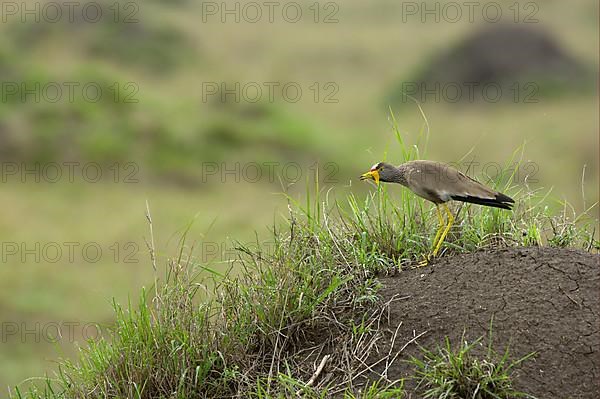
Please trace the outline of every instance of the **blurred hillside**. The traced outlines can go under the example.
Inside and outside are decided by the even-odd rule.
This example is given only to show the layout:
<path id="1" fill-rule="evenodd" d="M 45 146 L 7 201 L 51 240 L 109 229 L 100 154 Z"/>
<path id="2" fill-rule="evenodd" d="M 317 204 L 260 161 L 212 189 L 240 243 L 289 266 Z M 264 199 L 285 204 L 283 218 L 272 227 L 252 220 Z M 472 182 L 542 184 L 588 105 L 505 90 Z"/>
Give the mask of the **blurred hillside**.
<path id="1" fill-rule="evenodd" d="M 72 357 L 75 342 L 83 340 L 85 323 L 111 324 L 110 297 L 125 302 L 131 290 L 152 283 L 153 273 L 145 246 L 149 230 L 144 215 L 147 199 L 151 208 L 159 254 L 165 255 L 177 245 L 177 235 L 194 219 L 190 237 L 212 243 L 205 260 L 216 260 L 216 269 L 228 267 L 221 250 L 234 240 L 253 241 L 254 231 L 270 225 L 287 211 L 284 197 L 273 194 L 288 189 L 294 196 L 316 172 L 324 187 L 335 187 L 335 194 L 367 192 L 368 185 L 356 185 L 358 174 L 384 157 L 393 162 L 399 150 L 388 123 L 390 107 L 408 141 L 413 143 L 424 124 L 417 105 L 402 94 L 423 80 L 434 86 L 432 94 L 407 93 L 418 97 L 431 128 L 426 158 L 456 163 L 479 178 L 494 174 L 525 141 L 524 162 L 517 184 L 552 189 L 552 196 L 570 201 L 578 212 L 598 201 L 598 4 L 587 0 L 530 2 L 479 2 L 471 16 L 468 8 L 452 9 L 453 2 L 432 2 L 433 13 L 421 9 L 421 2 L 367 1 L 321 2 L 280 2 L 272 9 L 234 2 L 225 10 L 220 2 L 171 1 L 117 2 L 107 0 L 72 4 L 43 1 L 28 2 L 29 12 L 19 3 L 2 1 L 0 32 L 0 73 L 3 78 L 0 107 L 0 157 L 2 161 L 0 240 L 3 244 L 0 272 L 0 320 L 5 320 L 0 342 L 0 386 L 5 387 L 52 369 L 57 350 Z M 457 83 L 429 72 L 445 69 L 446 56 L 482 31 L 502 25 L 541 31 L 556 48 L 577 67 L 575 79 L 541 90 L 549 78 L 534 71 L 502 83 L 501 102 L 481 94 L 484 86 L 497 83 L 498 77 L 481 77 L 474 102 L 463 96 L 457 104 L 443 86 Z M 52 342 L 40 336 L 44 326 L 54 323 L 76 322 L 75 339 Z M 103 252 L 92 260 L 79 250 L 70 258 L 65 244 L 76 242 L 79 248 L 94 242 Z M 58 244 L 63 256 L 37 255 L 50 244 Z M 489 48 L 502 61 L 502 49 Z M 37 328 L 37 333 L 23 336 L 23 331 Z M 500 7 L 498 18 L 488 6 Z M 452 65 L 460 69 L 463 55 Z"/>

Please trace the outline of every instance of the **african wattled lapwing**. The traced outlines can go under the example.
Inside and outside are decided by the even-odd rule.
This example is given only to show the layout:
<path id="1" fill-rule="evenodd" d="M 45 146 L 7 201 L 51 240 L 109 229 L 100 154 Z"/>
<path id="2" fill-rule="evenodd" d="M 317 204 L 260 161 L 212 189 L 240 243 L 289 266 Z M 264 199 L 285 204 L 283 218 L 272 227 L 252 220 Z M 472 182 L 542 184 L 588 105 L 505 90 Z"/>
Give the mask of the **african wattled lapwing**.
<path id="1" fill-rule="evenodd" d="M 421 264 L 427 263 L 431 257 L 436 257 L 454 221 L 454 217 L 446 204 L 449 200 L 454 200 L 510 210 L 514 204 L 514 200 L 506 195 L 487 187 L 448 165 L 442 163 L 424 160 L 415 160 L 396 166 L 383 162 L 377 163 L 367 172 L 361 175 L 361 180 L 373 180 L 378 186 L 380 182 L 397 183 L 408 188 L 417 195 L 436 204 L 438 217 L 440 225 L 436 233 L 432 247 L 432 251 Z M 444 220 L 440 206 L 443 206 L 447 215 L 447 221 Z"/>

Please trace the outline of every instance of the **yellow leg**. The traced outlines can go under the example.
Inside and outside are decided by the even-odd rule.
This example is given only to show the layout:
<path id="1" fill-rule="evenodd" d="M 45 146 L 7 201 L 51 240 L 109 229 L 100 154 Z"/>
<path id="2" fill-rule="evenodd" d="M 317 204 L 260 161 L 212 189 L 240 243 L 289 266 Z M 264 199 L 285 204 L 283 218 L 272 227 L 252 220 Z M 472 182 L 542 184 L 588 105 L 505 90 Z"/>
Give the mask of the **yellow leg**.
<path id="1" fill-rule="evenodd" d="M 432 248 L 435 248 L 441 233 L 444 229 L 445 226 L 445 222 L 438 203 L 437 205 L 436 203 L 436 209 L 439 222 L 439 226 L 436 233 L 435 237 L 432 243 Z"/>
<path id="2" fill-rule="evenodd" d="M 437 256 L 438 253 L 450 229 L 454 222 L 454 217 L 446 204 L 444 204 L 444 208 L 445 208 L 447 214 L 448 220 L 446 227 L 440 237 L 433 251 L 432 255 L 433 257 Z"/>
<path id="3" fill-rule="evenodd" d="M 439 226 L 436 232 L 434 239 L 432 243 L 432 248 L 435 248 L 439 239 L 443 231 L 445 230 L 446 224 L 439 206 L 439 204 L 436 204 L 436 209 L 439 222 Z M 432 252 L 425 256 L 424 255 L 424 259 L 418 264 L 419 267 L 426 266 L 430 260 L 435 254 Z"/>

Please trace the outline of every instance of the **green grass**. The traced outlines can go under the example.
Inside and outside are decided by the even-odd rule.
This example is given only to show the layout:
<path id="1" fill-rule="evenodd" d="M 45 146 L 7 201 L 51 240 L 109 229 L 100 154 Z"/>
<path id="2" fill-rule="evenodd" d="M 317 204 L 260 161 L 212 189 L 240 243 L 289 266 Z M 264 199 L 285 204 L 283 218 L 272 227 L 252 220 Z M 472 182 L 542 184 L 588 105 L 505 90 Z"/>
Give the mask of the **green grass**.
<path id="1" fill-rule="evenodd" d="M 316 185 L 307 192 L 305 204 L 287 195 L 289 213 L 284 224 L 274 224 L 270 238 L 251 245 L 240 244 L 230 270 L 224 273 L 195 258 L 194 244 L 188 244 L 187 229 L 182 233 L 177 256 L 167 259 L 164 275 L 158 272 L 153 287 L 142 291 L 138 305 L 114 305 L 116 323 L 110 336 L 91 342 L 81 350 L 77 361 L 63 361 L 57 374 L 41 385 L 15 388 L 13 398 L 187 398 L 230 397 L 278 398 L 299 395 L 309 398 L 320 398 L 335 395 L 366 398 L 402 397 L 402 381 L 380 380 L 366 384 L 359 377 L 367 374 L 366 360 L 382 333 L 377 326 L 387 307 L 378 297 L 378 274 L 413 266 L 428 250 L 436 219 L 432 209 L 405 189 L 396 200 L 383 186 L 362 200 L 352 195 L 342 200 L 332 199 Z M 445 248 L 445 255 L 499 245 L 545 245 L 581 247 L 597 251 L 599 247 L 591 219 L 583 215 L 575 219 L 548 214 L 544 195 L 515 190 L 509 175 L 497 181 L 507 193 L 517 198 L 516 212 L 507 212 L 481 207 L 460 207 L 457 223 Z M 452 351 L 448 342 L 441 352 L 426 352 L 425 360 L 417 364 L 417 372 L 431 392 L 448 391 L 448 385 L 436 386 L 438 381 L 463 370 L 493 397 L 503 397 L 503 392 L 511 392 L 507 372 L 518 363 L 507 363 L 508 351 L 498 362 L 473 360 L 468 356 L 473 344 Z M 401 133 L 395 128 L 406 161 L 420 155 L 417 146 L 405 146 Z M 428 130 L 424 127 L 418 139 L 426 143 Z M 318 373 L 319 364 L 333 372 Z"/>
<path id="2" fill-rule="evenodd" d="M 534 398 L 527 394 L 514 389 L 512 381 L 512 372 L 522 363 L 534 355 L 534 352 L 517 360 L 511 361 L 508 347 L 501 356 L 492 349 L 491 326 L 487 351 L 484 356 L 477 356 L 471 352 L 481 343 L 482 337 L 469 344 L 462 335 L 460 343 L 456 349 L 452 348 L 450 341 L 446 336 L 444 345 L 433 351 L 422 347 L 422 359 L 414 357 L 410 359 L 415 368 L 415 377 L 423 392 L 424 398 L 439 398 L 506 399 L 522 397 Z"/>
<path id="3" fill-rule="evenodd" d="M 287 235 L 275 234 L 275 246 L 272 254 L 263 254 L 259 249 L 239 248 L 242 272 L 223 276 L 211 269 L 191 265 L 183 254 L 171 261 L 164 282 L 157 285 L 150 295 L 143 293 L 136 311 L 130 306 L 126 311 L 116 304 L 117 322 L 112 340 L 92 343 L 83 351 L 78 366 L 67 361 L 55 383 L 60 387 L 58 397 L 160 397 L 176 391 L 180 398 L 225 396 L 239 394 L 261 397 L 278 397 L 304 386 L 298 379 L 309 375 L 300 360 L 308 354 L 300 354 L 298 349 L 302 348 L 322 331 L 328 331 L 328 335 L 320 338 L 322 350 L 332 350 L 334 340 L 342 339 L 348 347 L 344 353 L 349 357 L 361 352 L 373 330 L 373 325 L 380 312 L 368 313 L 361 322 L 363 328 L 356 328 L 353 317 L 359 311 L 365 312 L 376 300 L 373 272 L 378 263 L 361 263 L 363 249 L 354 246 L 356 254 L 351 253 L 353 238 L 349 235 L 344 242 L 336 240 L 334 233 L 326 227 L 327 217 L 317 219 L 311 208 L 301 210 L 307 217 L 302 222 L 299 215 L 292 214 Z M 214 279 L 209 283 L 215 287 L 208 301 L 197 303 L 198 296 L 203 297 L 203 289 L 209 282 L 198 281 L 196 273 L 201 270 L 210 271 Z M 316 384 L 314 388 L 302 388 L 310 398 L 322 387 Z M 353 370 L 347 370 L 347 375 L 340 375 L 341 380 L 352 378 Z M 378 386 L 370 386 L 369 392 L 380 392 Z M 44 394 L 47 398 L 54 395 L 48 387 Z M 335 361 L 342 365 L 345 359 L 340 358 Z"/>

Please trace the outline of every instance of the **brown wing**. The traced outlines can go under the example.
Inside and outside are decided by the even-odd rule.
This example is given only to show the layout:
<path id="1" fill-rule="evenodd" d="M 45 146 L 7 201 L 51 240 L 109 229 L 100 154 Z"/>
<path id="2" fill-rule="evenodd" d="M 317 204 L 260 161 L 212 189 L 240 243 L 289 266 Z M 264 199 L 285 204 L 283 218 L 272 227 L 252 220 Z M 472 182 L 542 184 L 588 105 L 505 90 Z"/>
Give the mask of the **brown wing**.
<path id="1" fill-rule="evenodd" d="M 481 184 L 463 173 L 448 165 L 436 162 L 428 161 L 413 161 L 403 165 L 407 170 L 406 174 L 408 187 L 418 195 L 436 203 L 441 203 L 451 200 L 455 200 L 506 209 L 510 209 L 515 201 L 507 196 Z"/>
<path id="2" fill-rule="evenodd" d="M 451 198 L 455 200 L 504 209 L 511 209 L 514 203 L 513 199 L 480 183 L 459 171 L 454 170 L 457 176 L 459 183 L 456 185 L 457 191 L 451 194 Z"/>

